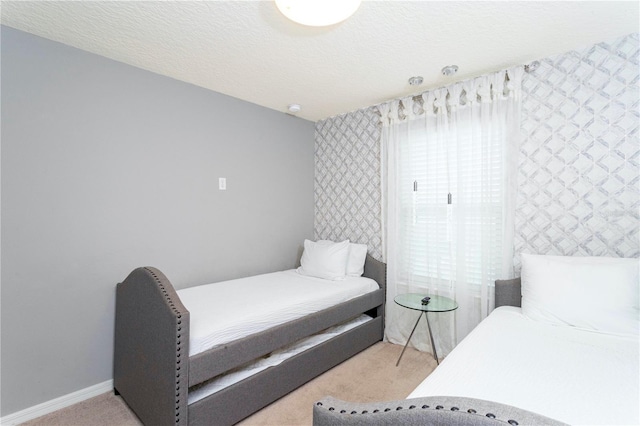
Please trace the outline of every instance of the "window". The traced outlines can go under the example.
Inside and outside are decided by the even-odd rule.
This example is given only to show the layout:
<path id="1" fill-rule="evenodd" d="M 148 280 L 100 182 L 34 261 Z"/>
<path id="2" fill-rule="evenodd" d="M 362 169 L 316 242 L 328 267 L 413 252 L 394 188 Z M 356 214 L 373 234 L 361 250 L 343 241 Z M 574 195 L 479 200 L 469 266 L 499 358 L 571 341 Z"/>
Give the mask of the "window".
<path id="1" fill-rule="evenodd" d="M 401 230 L 399 245 L 402 254 L 398 259 L 402 264 L 400 278 L 428 287 L 432 284 L 441 285 L 456 280 L 463 275 L 466 283 L 479 285 L 488 280 L 492 283 L 499 275 L 501 268 L 503 209 L 503 160 L 504 132 L 496 132 L 489 137 L 468 123 L 459 123 L 455 132 L 448 132 L 443 136 L 429 135 L 428 126 L 418 129 L 412 128 L 406 140 L 400 142 L 399 166 Z"/>
<path id="2" fill-rule="evenodd" d="M 438 294 L 454 298 L 459 306 L 454 315 L 438 315 L 432 325 L 438 328 L 440 337 L 450 333 L 450 342 L 458 342 L 490 312 L 493 306 L 493 286 L 496 279 L 513 277 L 513 225 L 516 169 L 514 161 L 517 157 L 520 126 L 520 88 L 523 71 L 520 67 L 470 80 L 408 98 L 378 105 L 383 124 L 382 141 L 386 187 L 385 238 L 388 272 L 386 337 L 393 342 L 403 342 L 403 331 L 412 326 L 409 318 L 394 308 L 393 300 L 396 295 L 409 292 Z"/>

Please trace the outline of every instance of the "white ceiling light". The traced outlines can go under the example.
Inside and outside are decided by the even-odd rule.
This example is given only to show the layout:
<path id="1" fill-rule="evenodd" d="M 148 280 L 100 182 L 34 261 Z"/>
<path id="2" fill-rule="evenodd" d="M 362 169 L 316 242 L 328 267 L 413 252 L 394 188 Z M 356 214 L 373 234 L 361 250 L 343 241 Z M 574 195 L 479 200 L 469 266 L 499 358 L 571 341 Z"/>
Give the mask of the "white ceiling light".
<path id="1" fill-rule="evenodd" d="M 308 26 L 326 26 L 338 23 L 343 21 L 352 15 L 360 6 L 361 0 L 275 0 L 276 5 L 281 12 L 288 18 L 293 21 Z"/>

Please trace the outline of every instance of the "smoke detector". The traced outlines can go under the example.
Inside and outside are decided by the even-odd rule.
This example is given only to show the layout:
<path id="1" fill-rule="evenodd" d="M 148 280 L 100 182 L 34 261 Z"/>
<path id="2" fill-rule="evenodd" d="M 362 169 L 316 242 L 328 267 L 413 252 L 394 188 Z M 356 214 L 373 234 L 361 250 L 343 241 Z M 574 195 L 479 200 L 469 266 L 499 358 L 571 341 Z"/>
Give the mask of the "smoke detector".
<path id="1" fill-rule="evenodd" d="M 289 112 L 289 113 L 294 114 L 298 113 L 301 109 L 301 105 L 297 104 L 289 104 L 287 108 Z"/>

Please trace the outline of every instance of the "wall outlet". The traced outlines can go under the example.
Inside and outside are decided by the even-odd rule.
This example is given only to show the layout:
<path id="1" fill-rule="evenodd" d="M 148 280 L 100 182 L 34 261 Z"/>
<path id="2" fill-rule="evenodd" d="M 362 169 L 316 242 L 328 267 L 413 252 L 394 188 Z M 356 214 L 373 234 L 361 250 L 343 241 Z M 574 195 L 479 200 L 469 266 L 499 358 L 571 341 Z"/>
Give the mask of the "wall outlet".
<path id="1" fill-rule="evenodd" d="M 226 178 L 221 178 L 223 177 L 219 178 L 219 190 L 226 190 Z"/>

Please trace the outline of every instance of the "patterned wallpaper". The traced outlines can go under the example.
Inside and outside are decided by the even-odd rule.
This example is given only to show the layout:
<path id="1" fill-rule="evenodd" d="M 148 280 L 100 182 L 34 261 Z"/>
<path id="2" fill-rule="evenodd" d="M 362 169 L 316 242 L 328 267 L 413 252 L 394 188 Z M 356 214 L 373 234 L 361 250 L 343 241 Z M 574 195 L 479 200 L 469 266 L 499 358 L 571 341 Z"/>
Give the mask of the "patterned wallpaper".
<path id="1" fill-rule="evenodd" d="M 347 239 L 355 243 L 367 244 L 371 255 L 378 259 L 382 259 L 380 150 L 380 118 L 374 108 L 368 108 L 317 122 L 315 132 L 315 238 L 338 241 Z"/>
<path id="2" fill-rule="evenodd" d="M 591 47 L 542 60 L 539 68 L 524 77 L 523 84 L 522 126 L 523 136 L 519 160 L 518 195 L 516 206 L 516 226 L 515 253 L 626 257 L 640 257 L 640 174 L 639 47 L 638 34 L 633 34 L 610 43 L 601 43 Z M 518 255 L 515 269 L 520 269 Z"/>
<path id="3" fill-rule="evenodd" d="M 640 145 L 639 42 L 637 33 L 609 42 L 542 60 L 539 68 L 523 77 L 522 140 L 519 162 L 515 252 L 573 255 L 640 256 Z M 315 238 L 320 239 L 346 239 L 367 244 L 374 257 L 382 258 L 379 124 L 377 112 L 372 107 L 320 121 L 316 124 L 315 157 Z M 519 270 L 519 255 L 514 261 Z"/>

